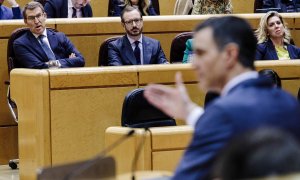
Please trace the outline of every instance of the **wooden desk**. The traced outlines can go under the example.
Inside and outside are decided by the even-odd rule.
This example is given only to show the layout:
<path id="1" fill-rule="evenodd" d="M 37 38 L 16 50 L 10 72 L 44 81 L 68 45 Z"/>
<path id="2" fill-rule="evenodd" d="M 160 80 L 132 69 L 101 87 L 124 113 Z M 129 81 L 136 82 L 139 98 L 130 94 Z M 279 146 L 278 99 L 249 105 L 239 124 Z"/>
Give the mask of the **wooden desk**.
<path id="1" fill-rule="evenodd" d="M 20 69 L 16 69 L 12 71 L 11 78 L 11 94 L 18 107 L 19 119 L 19 145 L 20 167 L 20 175 L 21 179 L 35 179 L 35 169 L 41 166 L 53 165 L 90 158 L 99 152 L 104 148 L 104 135 L 107 127 L 120 125 L 121 110 L 124 97 L 130 90 L 143 86 L 148 83 L 162 83 L 170 86 L 174 85 L 174 76 L 177 71 L 182 71 L 185 83 L 193 101 L 203 105 L 204 93 L 197 89 L 197 84 L 196 77 L 190 64 L 176 64 L 172 65 L 160 65 L 109 67 L 40 70 Z M 271 68 L 277 71 L 282 80 L 283 88 L 296 95 L 300 84 L 300 60 L 292 61 L 272 61 L 256 62 L 257 69 Z M 161 170 L 160 165 L 151 167 L 156 170 Z M 161 158 L 157 153 L 157 162 Z M 184 124 L 177 120 L 178 124 Z"/>
<path id="2" fill-rule="evenodd" d="M 123 174 L 121 173 L 131 172 L 132 164 L 134 158 L 137 153 L 138 146 L 145 135 L 144 145 L 140 154 L 137 165 L 137 170 L 157 170 L 174 171 L 183 153 L 190 141 L 193 133 L 193 128 L 189 126 L 174 126 L 172 127 L 158 127 L 149 129 L 151 133 L 143 131 L 145 129 L 135 129 L 135 134 L 134 132 L 133 137 L 125 141 L 114 149 L 108 154 L 112 155 L 115 158 L 117 166 L 117 174 Z M 131 129 L 124 127 L 111 127 L 106 130 L 105 138 L 105 142 L 106 146 L 111 144 L 126 134 Z"/>

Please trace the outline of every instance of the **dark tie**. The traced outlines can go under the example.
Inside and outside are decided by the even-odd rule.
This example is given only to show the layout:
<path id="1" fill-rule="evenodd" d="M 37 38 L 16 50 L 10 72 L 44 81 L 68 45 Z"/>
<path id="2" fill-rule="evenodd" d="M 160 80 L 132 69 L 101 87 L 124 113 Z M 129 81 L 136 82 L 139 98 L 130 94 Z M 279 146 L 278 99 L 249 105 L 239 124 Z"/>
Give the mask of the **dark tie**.
<path id="1" fill-rule="evenodd" d="M 140 55 L 140 49 L 138 45 L 139 45 L 139 41 L 135 41 L 134 44 L 135 42 L 134 56 L 135 54 L 136 61 L 138 65 L 141 64 Z"/>
<path id="2" fill-rule="evenodd" d="M 45 37 L 44 35 L 40 35 L 38 38 L 40 42 L 42 47 L 48 58 L 48 60 L 55 60 L 56 58 L 55 56 L 48 45 L 46 41 L 45 43 Z"/>
<path id="3" fill-rule="evenodd" d="M 73 11 L 72 16 L 72 18 L 77 18 L 77 16 L 76 12 L 77 12 L 75 8 L 73 7 L 72 6 Z"/>

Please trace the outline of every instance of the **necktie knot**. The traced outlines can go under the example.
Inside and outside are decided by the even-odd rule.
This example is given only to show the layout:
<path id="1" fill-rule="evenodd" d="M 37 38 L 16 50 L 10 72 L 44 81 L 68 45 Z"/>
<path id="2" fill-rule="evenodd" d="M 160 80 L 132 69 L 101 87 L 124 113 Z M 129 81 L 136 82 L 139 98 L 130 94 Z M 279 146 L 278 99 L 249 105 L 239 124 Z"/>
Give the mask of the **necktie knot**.
<path id="1" fill-rule="evenodd" d="M 38 38 L 39 40 L 43 45 L 44 41 L 44 37 L 46 36 L 42 35 L 39 35 Z"/>

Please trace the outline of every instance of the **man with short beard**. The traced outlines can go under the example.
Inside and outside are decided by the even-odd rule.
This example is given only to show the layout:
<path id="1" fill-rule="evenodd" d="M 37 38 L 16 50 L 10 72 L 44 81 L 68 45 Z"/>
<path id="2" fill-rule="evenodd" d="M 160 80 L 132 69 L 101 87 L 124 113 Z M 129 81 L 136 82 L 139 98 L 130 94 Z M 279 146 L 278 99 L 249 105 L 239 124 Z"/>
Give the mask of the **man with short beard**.
<path id="1" fill-rule="evenodd" d="M 168 62 L 162 49 L 159 41 L 142 35 L 143 25 L 143 21 L 141 12 L 137 9 L 131 6 L 126 6 L 121 14 L 121 21 L 126 33 L 123 37 L 112 42 L 108 46 L 108 65 L 112 66 L 125 65 L 132 65 L 155 64 L 167 64 Z"/>
<path id="2" fill-rule="evenodd" d="M 7 7 L 3 5 L 2 5 L 4 1 L 5 0 L 0 0 L 0 20 L 18 19 L 22 19 L 21 10 L 18 4 L 15 0 L 7 0 L 7 1 L 11 6 L 11 8 Z"/>

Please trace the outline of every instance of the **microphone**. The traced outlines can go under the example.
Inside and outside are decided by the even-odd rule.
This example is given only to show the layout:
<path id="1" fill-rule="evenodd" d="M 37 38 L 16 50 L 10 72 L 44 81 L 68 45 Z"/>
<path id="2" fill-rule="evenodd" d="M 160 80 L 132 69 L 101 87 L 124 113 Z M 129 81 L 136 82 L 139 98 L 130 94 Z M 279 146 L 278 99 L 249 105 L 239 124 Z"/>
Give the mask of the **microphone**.
<path id="1" fill-rule="evenodd" d="M 123 142 L 128 138 L 132 136 L 135 132 L 134 128 L 133 130 L 132 128 L 131 130 L 127 132 L 127 133 L 110 145 L 102 150 L 97 156 L 89 160 L 85 163 L 72 170 L 71 172 L 66 175 L 64 179 L 67 180 L 72 179 L 76 177 L 82 173 L 86 170 L 94 165 L 94 161 L 99 158 L 103 157 L 105 155 L 113 149 L 119 145 Z"/>
<path id="2" fill-rule="evenodd" d="M 131 179 L 134 180 L 135 180 L 135 173 L 138 160 L 140 154 L 143 146 L 144 145 L 147 133 L 148 130 L 150 134 L 151 132 L 148 127 L 145 127 L 144 129 L 143 136 L 139 143 L 137 150 L 136 150 L 134 158 L 132 162 L 132 175 Z"/>

